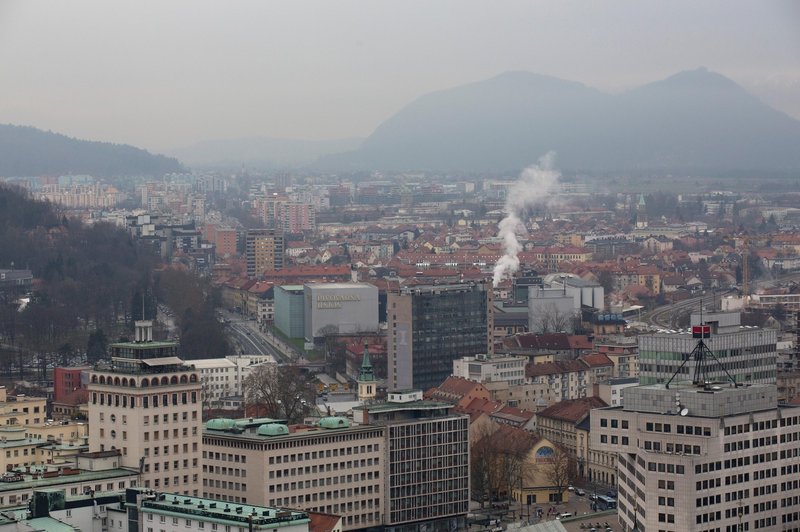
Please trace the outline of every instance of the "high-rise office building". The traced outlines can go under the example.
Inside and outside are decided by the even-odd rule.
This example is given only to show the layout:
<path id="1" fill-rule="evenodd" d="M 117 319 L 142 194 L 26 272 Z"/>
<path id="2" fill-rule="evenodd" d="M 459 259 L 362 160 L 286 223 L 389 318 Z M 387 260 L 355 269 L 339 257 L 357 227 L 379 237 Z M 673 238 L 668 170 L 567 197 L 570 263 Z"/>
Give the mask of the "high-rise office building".
<path id="1" fill-rule="evenodd" d="M 273 229 L 252 229 L 247 231 L 245 241 L 245 253 L 247 268 L 247 273 L 249 277 L 256 277 L 262 274 L 266 270 L 271 270 L 283 268 L 284 240 L 282 233 Z"/>
<path id="2" fill-rule="evenodd" d="M 777 390 L 774 384 L 733 385 L 729 382 L 697 385 L 685 384 L 658 384 L 629 388 L 624 391 L 624 406 L 593 410 L 591 417 L 591 449 L 617 453 L 618 517 L 623 530 L 656 531 L 683 531 L 800 530 L 800 513 L 798 506 L 800 462 L 800 408 L 777 405 Z"/>
<path id="3" fill-rule="evenodd" d="M 741 383 L 776 383 L 777 335 L 776 330 L 742 326 L 739 312 L 716 312 L 691 315 L 691 325 L 708 325 L 711 329 L 711 337 L 705 341 L 721 364 L 709 363 L 709 375 L 715 379 L 725 379 L 725 370 Z M 694 349 L 696 341 L 688 329 L 684 331 L 652 333 L 639 336 L 639 369 L 640 383 L 644 385 L 667 382 Z M 686 380 L 689 376 L 692 364 L 685 364 L 677 377 Z"/>
<path id="4" fill-rule="evenodd" d="M 387 299 L 388 339 L 388 385 L 390 389 L 397 390 L 414 388 L 426 390 L 442 383 L 453 372 L 453 361 L 468 355 L 492 354 L 492 287 L 484 283 L 459 283 L 461 284 L 405 287 L 398 293 L 389 293 Z"/>
<path id="5" fill-rule="evenodd" d="M 386 531 L 395 532 L 415 530 L 463 530 L 467 529 L 466 516 L 469 506 L 469 416 L 453 414 L 449 403 L 423 400 L 422 392 L 416 389 L 389 393 L 388 401 L 381 403 L 368 403 L 354 410 L 354 420 L 385 427 L 386 448 L 388 460 L 383 480 L 385 514 L 383 522 Z"/>
<path id="6" fill-rule="evenodd" d="M 202 434 L 201 407 L 201 385 L 198 371 L 178 358 L 176 342 L 160 342 L 152 340 L 152 321 L 136 321 L 135 341 L 111 344 L 112 361 L 109 367 L 92 371 L 89 378 L 89 445 L 92 452 L 119 449 L 121 453 L 120 466 L 140 470 L 143 487 L 188 495 L 198 495 L 200 491 L 200 447 Z"/>

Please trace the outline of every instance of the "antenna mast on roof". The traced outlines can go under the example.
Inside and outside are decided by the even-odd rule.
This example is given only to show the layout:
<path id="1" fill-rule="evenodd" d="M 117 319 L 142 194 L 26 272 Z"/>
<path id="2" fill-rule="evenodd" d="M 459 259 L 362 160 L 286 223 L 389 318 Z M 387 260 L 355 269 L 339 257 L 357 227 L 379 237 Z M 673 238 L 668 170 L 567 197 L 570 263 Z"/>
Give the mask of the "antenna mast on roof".
<path id="1" fill-rule="evenodd" d="M 702 323 L 702 306 L 701 304 L 701 325 L 697 326 L 692 326 L 692 337 L 699 340 L 693 351 L 686 356 L 681 364 L 666 383 L 665 388 L 669 389 L 669 385 L 681 371 L 686 364 L 690 359 L 694 359 L 695 363 L 693 384 L 705 386 L 710 383 L 709 366 L 707 363 L 708 356 L 725 372 L 731 385 L 735 387 L 738 386 L 734 378 L 706 344 L 703 340 L 711 337 L 711 326 Z"/>

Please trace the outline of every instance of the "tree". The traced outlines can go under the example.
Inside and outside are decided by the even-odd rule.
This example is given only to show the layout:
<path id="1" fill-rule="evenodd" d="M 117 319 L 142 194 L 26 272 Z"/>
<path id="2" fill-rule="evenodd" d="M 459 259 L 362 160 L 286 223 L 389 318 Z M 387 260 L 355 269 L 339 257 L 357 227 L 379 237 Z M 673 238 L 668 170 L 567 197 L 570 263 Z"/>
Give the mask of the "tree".
<path id="1" fill-rule="evenodd" d="M 560 332 L 569 330 L 573 323 L 574 313 L 569 312 L 565 312 L 559 309 L 554 302 L 548 302 L 534 308 L 530 317 L 531 322 L 530 324 L 532 331 L 541 333 Z"/>
<path id="2" fill-rule="evenodd" d="M 598 278 L 598 282 L 604 289 L 606 295 L 610 294 L 614 289 L 614 279 L 612 274 L 608 270 L 604 270 L 599 273 Z"/>
<path id="3" fill-rule="evenodd" d="M 289 423 L 296 423 L 302 421 L 304 417 L 310 413 L 314 407 L 316 398 L 316 388 L 312 377 L 300 371 L 299 367 L 292 365 L 286 365 L 278 366 L 270 364 L 263 364 L 258 366 L 245 378 L 244 385 L 246 406 L 255 408 L 262 415 L 276 419 L 282 419 Z"/>
<path id="4" fill-rule="evenodd" d="M 550 485 L 554 486 L 559 493 L 563 494 L 564 490 L 570 485 L 574 476 L 574 464 L 572 459 L 567 452 L 561 448 L 556 446 L 550 463 L 547 467 L 546 473 L 546 477 Z"/>
<path id="5" fill-rule="evenodd" d="M 91 364 L 107 358 L 107 353 L 108 341 L 106 336 L 102 329 L 97 329 L 90 334 L 88 339 L 86 353 L 87 362 Z"/>
<path id="6" fill-rule="evenodd" d="M 499 450 L 495 436 L 494 438 L 495 429 L 493 422 L 489 421 L 481 424 L 475 428 L 474 442 L 470 450 L 470 460 L 471 464 L 470 475 L 472 498 L 480 502 L 482 508 L 487 500 L 491 498 L 493 488 L 497 485 L 498 469 L 495 467 Z"/>
<path id="7" fill-rule="evenodd" d="M 785 306 L 780 303 L 776 303 L 773 308 L 772 315 L 777 321 L 782 322 L 786 320 L 787 315 Z"/>

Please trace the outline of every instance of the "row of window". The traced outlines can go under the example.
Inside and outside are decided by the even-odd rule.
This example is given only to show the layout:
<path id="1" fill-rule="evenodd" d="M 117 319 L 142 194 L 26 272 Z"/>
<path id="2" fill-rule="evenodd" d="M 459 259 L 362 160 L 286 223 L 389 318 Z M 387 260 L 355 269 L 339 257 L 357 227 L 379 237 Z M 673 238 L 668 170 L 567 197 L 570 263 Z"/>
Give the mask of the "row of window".
<path id="1" fill-rule="evenodd" d="M 157 472 L 161 471 L 162 463 L 157 462 L 153 464 L 153 470 Z M 170 470 L 170 461 L 163 461 L 163 470 L 166 471 Z M 178 459 L 172 462 L 172 468 L 176 470 L 180 468 Z M 146 473 L 150 472 L 150 464 L 145 462 L 144 467 L 144 472 Z M 189 467 L 189 460 L 184 458 L 183 463 L 183 468 L 185 469 Z M 197 467 L 198 461 L 195 457 L 192 461 L 192 467 Z"/>
<path id="2" fill-rule="evenodd" d="M 190 392 L 186 392 L 147 396 L 141 397 L 141 408 L 149 408 L 152 403 L 153 408 L 158 408 L 160 403 L 164 407 L 170 404 L 170 395 L 172 405 L 197 403 L 197 392 L 194 391 Z M 136 397 L 132 396 L 117 394 L 92 392 L 92 403 L 95 404 L 127 408 L 136 408 L 137 404 Z"/>
<path id="3" fill-rule="evenodd" d="M 247 477 L 247 470 L 238 468 L 232 468 L 217 466 L 209 466 L 203 463 L 202 469 L 204 473 L 213 473 L 238 477 Z"/>
<path id="4" fill-rule="evenodd" d="M 178 438 L 180 433 L 181 437 L 189 437 L 189 431 L 188 427 L 183 427 L 179 433 L 179 429 L 173 429 L 172 438 Z M 143 438 L 145 442 L 150 441 L 150 432 L 145 431 L 143 434 Z M 159 431 L 152 431 L 153 441 L 159 441 Z M 191 427 L 191 432 L 192 436 L 196 436 L 198 433 L 197 426 Z M 163 439 L 165 440 L 169 439 L 169 430 L 163 430 Z M 101 427 L 100 432 L 101 438 L 103 435 L 103 430 Z M 123 430 L 123 436 L 125 433 Z M 114 433 L 113 429 L 111 432 Z"/>
<path id="5" fill-rule="evenodd" d="M 315 475 L 319 473 L 350 469 L 354 467 L 369 467 L 380 464 L 380 458 L 371 458 L 344 462 L 338 462 L 316 465 L 293 468 L 289 468 L 281 470 L 270 470 L 269 474 L 269 478 L 294 477 L 298 475 Z"/>
<path id="6" fill-rule="evenodd" d="M 173 445 L 173 454 L 179 454 L 180 452 L 187 453 L 189 452 L 189 444 L 184 443 L 179 448 L 179 445 Z M 198 452 L 198 443 L 192 443 L 191 448 L 192 452 Z M 153 456 L 159 456 L 160 447 L 153 447 Z M 163 446 L 163 455 L 169 455 L 169 446 Z M 145 458 L 150 456 L 150 448 L 146 447 L 144 451 Z"/>
<path id="7" fill-rule="evenodd" d="M 246 463 L 246 455 L 241 455 L 228 453 L 212 452 L 208 452 L 204 450 L 202 454 L 202 459 L 208 459 L 220 461 L 224 461 L 238 463 Z"/>

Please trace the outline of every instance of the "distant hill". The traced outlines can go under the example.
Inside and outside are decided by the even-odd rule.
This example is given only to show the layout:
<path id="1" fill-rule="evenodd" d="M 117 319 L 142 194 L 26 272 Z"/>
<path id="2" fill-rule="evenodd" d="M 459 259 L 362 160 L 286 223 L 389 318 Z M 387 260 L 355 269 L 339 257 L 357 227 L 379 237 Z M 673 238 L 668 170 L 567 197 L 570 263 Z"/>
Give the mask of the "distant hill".
<path id="1" fill-rule="evenodd" d="M 271 169 L 307 165 L 322 156 L 357 149 L 362 142 L 363 138 L 312 141 L 266 137 L 247 137 L 236 139 L 224 139 L 205 141 L 171 151 L 170 153 L 186 164 L 194 167 L 224 169 L 238 169 L 243 165 L 250 168 Z"/>
<path id="2" fill-rule="evenodd" d="M 60 134 L 44 131 L 31 127 L 0 124 L 0 177 L 75 174 L 87 174 L 106 177 L 147 175 L 160 176 L 166 173 L 183 171 L 181 165 L 176 159 L 154 154 L 132 146 L 75 139 Z"/>
<path id="3" fill-rule="evenodd" d="M 682 73 L 619 95 L 607 94 L 578 83 L 526 72 L 509 72 L 491 79 L 425 95 L 411 103 L 378 127 L 356 151 L 321 158 L 317 167 L 344 170 L 382 169 L 387 170 L 452 170 L 456 171 L 517 170 L 530 164 L 547 151 L 556 151 L 558 167 L 569 170 L 606 171 L 722 172 L 740 170 L 800 171 L 800 122 L 764 104 L 729 79 L 703 68 Z"/>

